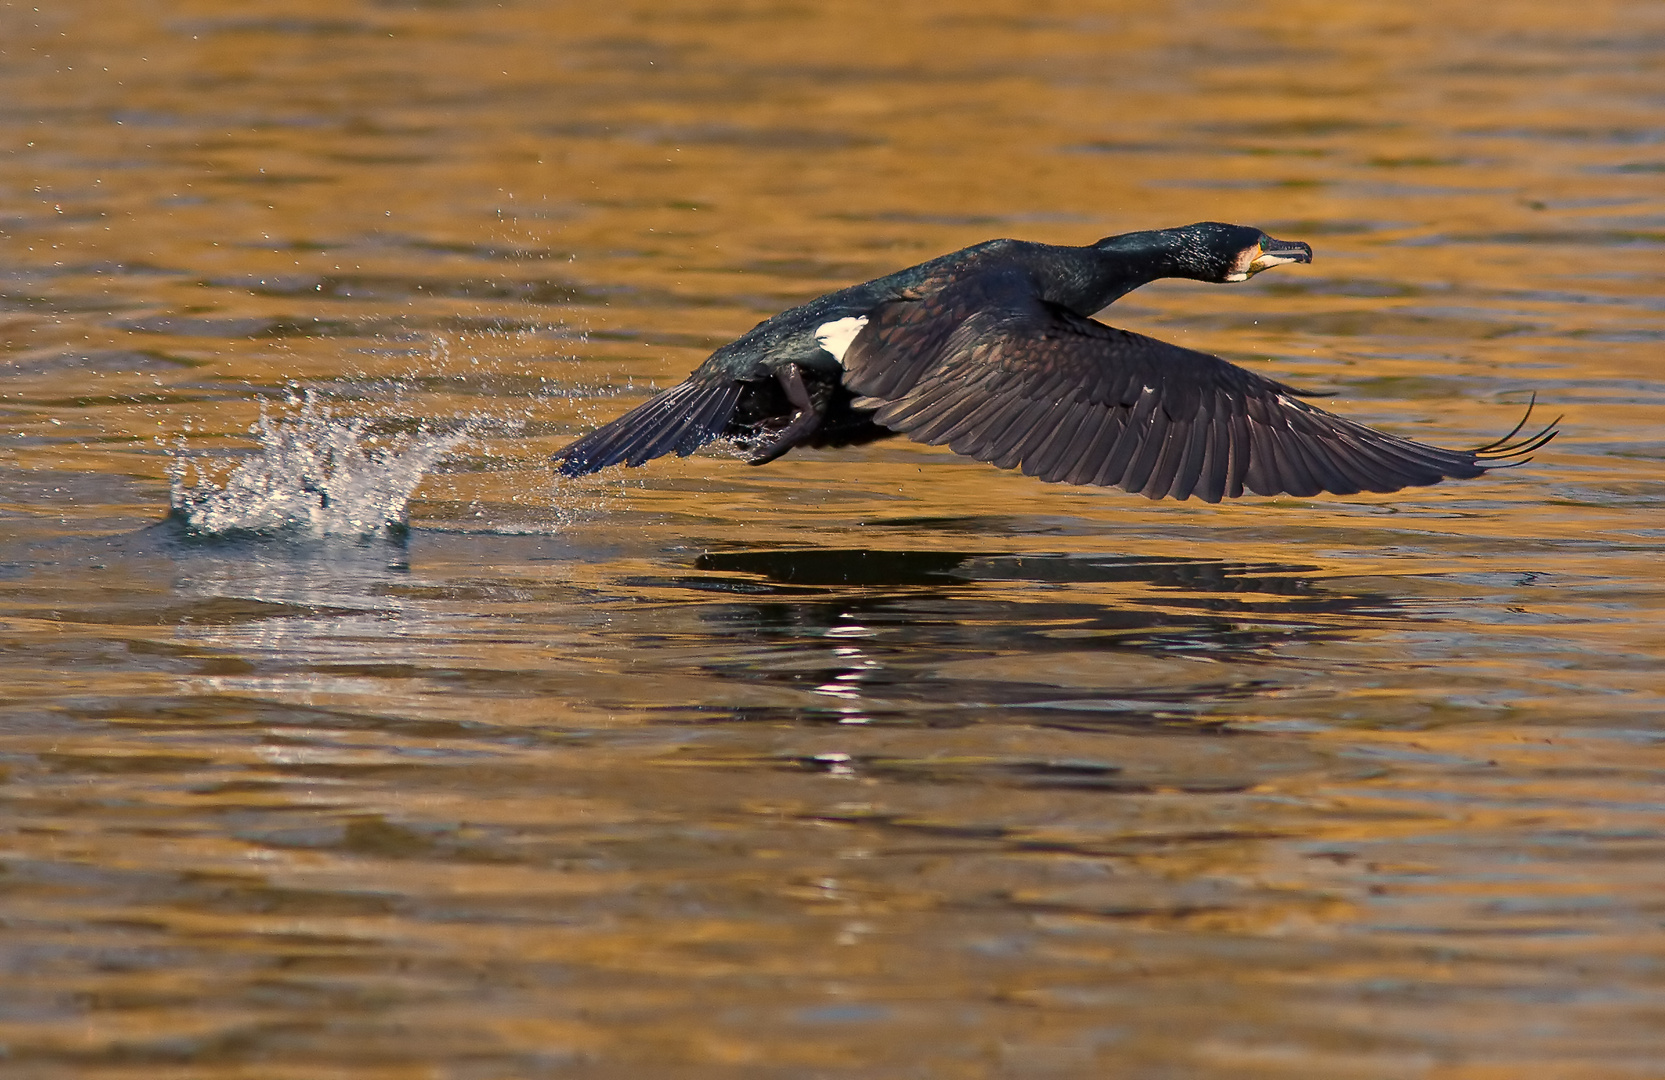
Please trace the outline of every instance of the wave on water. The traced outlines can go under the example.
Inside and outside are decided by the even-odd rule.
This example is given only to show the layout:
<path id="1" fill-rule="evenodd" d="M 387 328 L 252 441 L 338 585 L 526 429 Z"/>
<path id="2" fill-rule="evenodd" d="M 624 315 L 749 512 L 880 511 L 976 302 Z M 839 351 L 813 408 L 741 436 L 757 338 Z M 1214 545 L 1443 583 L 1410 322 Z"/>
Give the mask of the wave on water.
<path id="1" fill-rule="evenodd" d="M 337 417 L 309 391 L 292 414 L 274 417 L 264 407 L 252 433 L 259 439 L 259 450 L 239 463 L 220 485 L 204 472 L 196 457 L 179 447 L 171 468 L 170 515 L 198 535 L 295 534 L 314 537 L 362 537 L 406 529 L 409 500 L 425 473 L 471 436 L 468 427 L 446 432 L 423 430 L 389 436 L 377 435 L 366 417 Z"/>

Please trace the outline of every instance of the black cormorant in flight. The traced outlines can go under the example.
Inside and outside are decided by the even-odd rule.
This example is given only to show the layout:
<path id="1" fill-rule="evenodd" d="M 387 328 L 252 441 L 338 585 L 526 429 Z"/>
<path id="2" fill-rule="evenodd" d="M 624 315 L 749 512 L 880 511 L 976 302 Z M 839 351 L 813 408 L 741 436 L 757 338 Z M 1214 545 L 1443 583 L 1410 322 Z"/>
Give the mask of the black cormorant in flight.
<path id="1" fill-rule="evenodd" d="M 1491 468 L 1516 463 L 1555 436 L 1555 424 L 1517 440 L 1526 418 L 1505 438 L 1470 450 L 1444 449 L 1381 432 L 1300 401 L 1311 395 L 1218 358 L 1106 325 L 1090 317 L 1130 291 L 1159 278 L 1177 277 L 1217 283 L 1242 281 L 1271 266 L 1312 261 L 1308 244 L 1274 239 L 1255 228 L 1207 221 L 1179 228 L 1127 233 L 1076 248 L 998 238 L 829 294 L 769 318 L 710 356 L 686 380 L 557 452 L 557 471 L 576 477 L 620 462 L 633 467 L 670 452 L 685 456 L 719 437 L 731 439 L 762 465 L 798 446 L 845 446 L 899 434 L 1047 481 L 1118 487 L 1154 498 L 1219 500 L 1252 492 L 1260 495 L 1381 492 L 1481 475 Z"/>

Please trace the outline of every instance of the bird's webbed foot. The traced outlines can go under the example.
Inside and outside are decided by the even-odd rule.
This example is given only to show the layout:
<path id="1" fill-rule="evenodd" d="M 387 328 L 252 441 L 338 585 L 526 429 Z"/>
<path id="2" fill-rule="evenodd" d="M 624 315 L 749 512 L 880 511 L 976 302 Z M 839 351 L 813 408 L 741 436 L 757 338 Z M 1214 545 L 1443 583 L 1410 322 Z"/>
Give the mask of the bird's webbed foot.
<path id="1" fill-rule="evenodd" d="M 785 424 L 777 429 L 760 431 L 758 440 L 750 447 L 747 463 L 756 466 L 771 462 L 814 435 L 820 428 L 825 418 L 825 404 L 817 404 L 804 378 L 803 370 L 797 364 L 789 364 L 777 374 L 777 380 L 789 403 L 795 410 Z"/>

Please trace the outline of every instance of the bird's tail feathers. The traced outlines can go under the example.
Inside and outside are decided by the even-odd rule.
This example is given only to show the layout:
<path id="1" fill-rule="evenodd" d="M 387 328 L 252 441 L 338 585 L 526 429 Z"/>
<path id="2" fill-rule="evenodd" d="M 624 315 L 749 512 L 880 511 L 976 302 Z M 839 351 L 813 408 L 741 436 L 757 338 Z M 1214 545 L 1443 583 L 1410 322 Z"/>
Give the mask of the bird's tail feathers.
<path id="1" fill-rule="evenodd" d="M 715 383 L 686 381 L 670 389 L 558 451 L 552 458 L 557 472 L 570 476 L 584 475 L 621 462 L 632 467 L 672 452 L 685 457 L 722 434 L 736 407 L 743 386 L 739 381 L 727 380 Z"/>

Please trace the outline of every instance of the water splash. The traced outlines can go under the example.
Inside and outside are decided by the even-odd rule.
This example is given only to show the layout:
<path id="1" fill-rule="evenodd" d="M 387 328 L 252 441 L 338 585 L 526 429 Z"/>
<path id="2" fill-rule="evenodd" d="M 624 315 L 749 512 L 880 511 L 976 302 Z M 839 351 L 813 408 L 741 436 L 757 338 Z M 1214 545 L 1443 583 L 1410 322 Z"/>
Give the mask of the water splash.
<path id="1" fill-rule="evenodd" d="M 338 418 L 309 391 L 292 414 L 274 418 L 264 406 L 254 428 L 261 450 L 239 463 L 220 486 L 179 446 L 171 468 L 171 515 L 198 534 L 295 533 L 317 537 L 336 536 L 359 537 L 406 528 L 409 499 L 425 473 L 471 435 L 468 428 L 442 433 L 421 430 L 384 439 L 371 431 L 370 421 L 362 417 Z M 187 485 L 187 477 L 195 471 L 195 482 Z"/>

